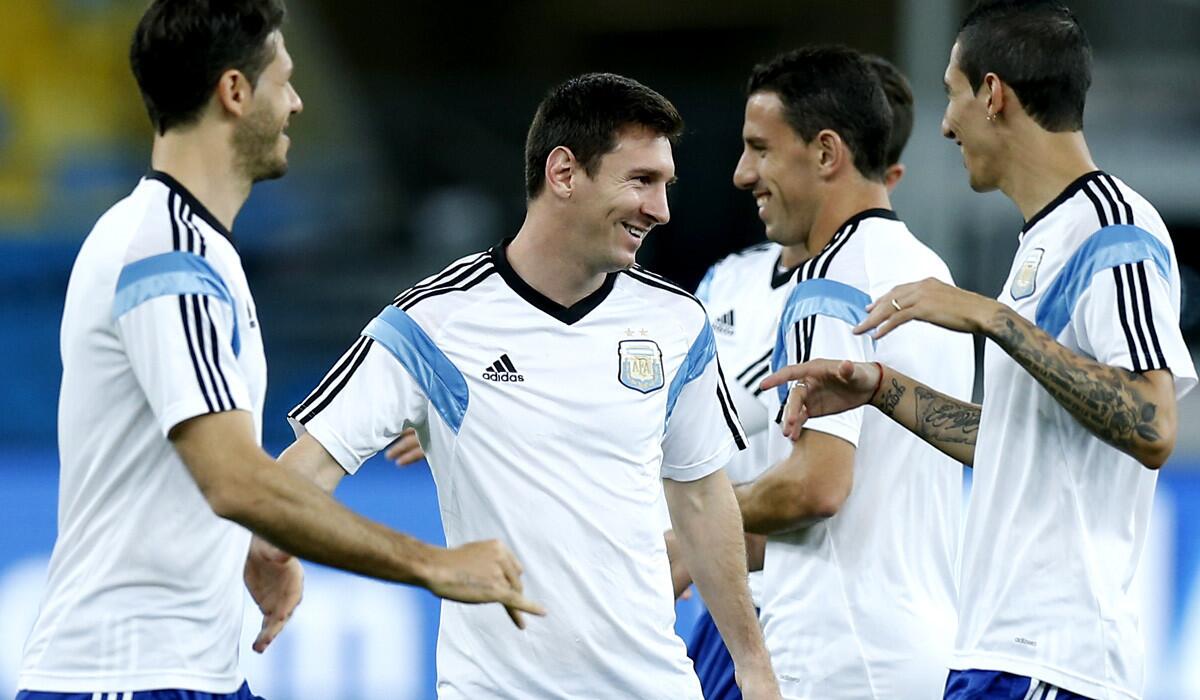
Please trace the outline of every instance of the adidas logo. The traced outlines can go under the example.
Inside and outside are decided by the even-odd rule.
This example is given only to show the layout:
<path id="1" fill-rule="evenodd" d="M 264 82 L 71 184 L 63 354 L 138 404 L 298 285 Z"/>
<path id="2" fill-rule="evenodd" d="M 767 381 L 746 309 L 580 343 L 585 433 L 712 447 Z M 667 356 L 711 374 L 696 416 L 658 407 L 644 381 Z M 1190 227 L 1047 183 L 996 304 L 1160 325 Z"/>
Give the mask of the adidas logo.
<path id="1" fill-rule="evenodd" d="M 734 335 L 734 310 L 731 309 L 717 318 L 713 323 L 713 327 L 715 331 L 724 335 Z"/>
<path id="2" fill-rule="evenodd" d="M 500 382 L 525 382 L 523 375 L 519 374 L 508 355 L 503 353 L 499 359 L 483 371 L 482 377 L 486 380 Z"/>

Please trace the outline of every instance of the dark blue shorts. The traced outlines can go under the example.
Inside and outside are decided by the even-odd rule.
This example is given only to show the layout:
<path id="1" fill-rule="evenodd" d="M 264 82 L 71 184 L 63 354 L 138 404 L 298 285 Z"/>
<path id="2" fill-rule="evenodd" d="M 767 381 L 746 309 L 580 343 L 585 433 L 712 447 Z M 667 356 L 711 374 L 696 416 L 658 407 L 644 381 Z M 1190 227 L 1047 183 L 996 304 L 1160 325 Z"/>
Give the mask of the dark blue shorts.
<path id="1" fill-rule="evenodd" d="M 109 692 L 63 693 L 22 690 L 17 693 L 16 700 L 264 700 L 251 692 L 246 682 L 234 693 L 220 694 L 178 689 L 169 689 L 129 692 Z"/>
<path id="2" fill-rule="evenodd" d="M 687 643 L 688 656 L 692 659 L 696 673 L 699 679 L 705 700 L 741 700 L 742 695 L 735 681 L 734 666 L 728 651 L 708 610 L 704 609 L 696 621 L 690 638 Z"/>
<path id="3" fill-rule="evenodd" d="M 1089 700 L 1082 696 L 1035 679 L 998 671 L 972 670 L 950 670 L 944 695 L 944 700 Z"/>

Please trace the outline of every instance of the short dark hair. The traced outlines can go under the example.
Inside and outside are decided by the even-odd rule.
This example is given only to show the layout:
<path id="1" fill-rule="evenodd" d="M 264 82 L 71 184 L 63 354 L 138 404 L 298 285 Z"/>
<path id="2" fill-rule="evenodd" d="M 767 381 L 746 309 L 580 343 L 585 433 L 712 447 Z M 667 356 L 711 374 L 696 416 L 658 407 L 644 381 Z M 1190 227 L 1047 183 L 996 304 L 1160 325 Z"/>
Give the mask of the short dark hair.
<path id="1" fill-rule="evenodd" d="M 886 167 L 886 153 L 892 118 L 884 91 L 872 68 L 860 52 L 841 45 L 827 45 L 800 48 L 780 55 L 754 68 L 747 85 L 747 96 L 764 91 L 776 94 L 782 103 L 787 121 L 797 135 L 806 143 L 811 142 L 822 129 L 830 129 L 838 133 L 853 155 L 853 163 L 861 175 L 873 180 L 882 181 Z"/>
<path id="2" fill-rule="evenodd" d="M 282 0 L 154 0 L 141 19 L 133 35 L 130 50 L 130 63 L 151 121 L 158 133 L 194 122 L 207 104 L 222 73 L 230 69 L 240 70 L 253 85 L 275 56 L 275 47 L 267 42 L 268 37 L 282 26 L 285 10 Z"/>
<path id="3" fill-rule="evenodd" d="M 1077 131 L 1082 129 L 1086 94 L 1091 82 L 1092 59 L 1090 44 L 1075 16 L 1066 6 L 1054 0 L 983 0 L 976 5 L 965 18 L 958 32 L 958 66 L 968 79 L 973 91 L 977 92 L 986 73 L 994 73 L 1010 86 L 1027 113 L 1043 128 L 1052 132 Z"/>
<path id="4" fill-rule="evenodd" d="M 616 147 L 618 134 L 624 127 L 641 126 L 665 137 L 674 145 L 683 129 L 683 121 L 674 105 L 662 95 L 632 79 L 609 73 L 589 73 L 570 79 L 551 89 L 538 107 L 527 135 L 525 150 L 525 182 L 527 199 L 533 200 L 540 192 L 544 183 L 546 160 L 553 149 L 562 146 L 571 150 L 589 176 L 594 175 L 602 157 Z"/>
<path id="5" fill-rule="evenodd" d="M 870 54 L 865 57 L 881 83 L 892 114 L 891 128 L 887 146 L 885 166 L 890 167 L 898 163 L 911 135 L 914 118 L 914 99 L 909 80 L 891 63 L 878 55 Z"/>

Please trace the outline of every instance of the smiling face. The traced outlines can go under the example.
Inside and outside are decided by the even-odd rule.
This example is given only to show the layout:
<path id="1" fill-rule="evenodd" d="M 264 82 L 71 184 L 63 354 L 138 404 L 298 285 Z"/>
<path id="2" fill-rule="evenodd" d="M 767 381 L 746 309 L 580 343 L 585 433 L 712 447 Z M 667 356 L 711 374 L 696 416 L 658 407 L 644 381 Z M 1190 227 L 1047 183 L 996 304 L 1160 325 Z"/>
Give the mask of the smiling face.
<path id="1" fill-rule="evenodd" d="M 737 187 L 751 191 L 758 206 L 758 215 L 765 225 L 767 238 L 786 246 L 803 244 L 807 239 L 816 214 L 819 197 L 817 167 L 819 155 L 817 144 L 806 144 L 787 122 L 782 101 L 775 92 L 759 92 L 750 96 L 746 105 L 743 133 L 744 149 L 735 169 L 734 182 Z"/>
<path id="2" fill-rule="evenodd" d="M 981 84 L 979 92 L 973 91 L 966 75 L 959 67 L 958 58 L 961 45 L 956 42 L 952 49 L 949 62 L 944 76 L 947 104 L 942 123 L 942 134 L 959 145 L 971 188 L 979 193 L 997 189 L 999 182 L 999 157 L 1002 143 L 995 125 L 988 121 L 988 98 L 986 84 Z"/>
<path id="3" fill-rule="evenodd" d="M 670 217 L 666 189 L 676 179 L 671 144 L 665 136 L 641 126 L 624 127 L 618 134 L 616 148 L 602 156 L 593 176 L 581 169 L 573 187 L 572 198 L 576 200 L 576 211 L 584 234 L 583 243 L 589 268 L 609 272 L 628 268 L 634 263 L 637 251 L 652 228 L 668 222 Z"/>
<path id="4" fill-rule="evenodd" d="M 276 47 L 274 59 L 262 72 L 254 89 L 250 108 L 236 125 L 233 136 L 233 143 L 239 167 L 252 182 L 282 177 L 288 169 L 287 154 L 291 139 L 285 133 L 291 115 L 301 112 L 303 105 L 290 81 L 293 69 L 292 60 L 285 47 L 282 35 L 275 31 L 267 40 Z"/>

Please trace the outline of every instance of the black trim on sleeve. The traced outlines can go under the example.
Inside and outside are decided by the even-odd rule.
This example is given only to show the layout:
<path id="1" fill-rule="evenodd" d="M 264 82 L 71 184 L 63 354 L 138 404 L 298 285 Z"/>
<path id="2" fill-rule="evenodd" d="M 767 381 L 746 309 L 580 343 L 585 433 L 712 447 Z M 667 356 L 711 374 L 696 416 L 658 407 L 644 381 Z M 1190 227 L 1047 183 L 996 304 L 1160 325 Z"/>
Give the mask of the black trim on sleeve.
<path id="1" fill-rule="evenodd" d="M 1119 322 L 1125 336 L 1134 371 L 1142 371 L 1140 359 L 1129 324 L 1126 310 L 1124 286 L 1120 267 L 1112 267 L 1116 291 Z"/>
<path id="2" fill-rule="evenodd" d="M 717 366 L 718 379 L 716 391 L 718 400 L 720 404 L 725 422 L 730 429 L 736 444 L 739 450 L 745 450 L 747 446 L 746 438 L 738 417 L 736 407 L 730 397 L 721 366 L 718 358 L 713 358 Z"/>
<path id="3" fill-rule="evenodd" d="M 1146 324 L 1155 353 L 1156 366 L 1151 366 L 1150 369 L 1162 369 L 1168 366 L 1157 335 L 1151 303 L 1151 297 L 1145 265 L 1145 260 L 1137 262 L 1137 270 L 1144 309 Z"/>
<path id="4" fill-rule="evenodd" d="M 1141 302 L 1132 264 L 1128 263 L 1122 266 L 1126 275 L 1126 280 L 1130 294 L 1133 325 L 1139 346 L 1146 361 L 1144 366 L 1148 367 L 1151 362 L 1150 350 L 1143 327 L 1141 317 L 1142 317 Z"/>

